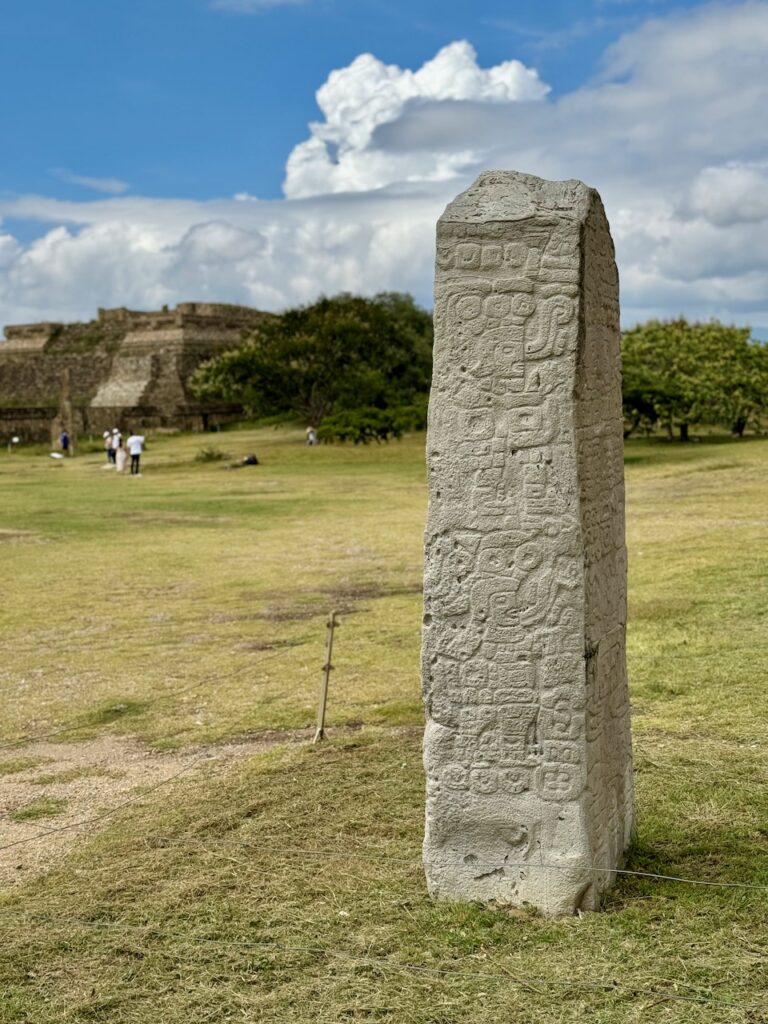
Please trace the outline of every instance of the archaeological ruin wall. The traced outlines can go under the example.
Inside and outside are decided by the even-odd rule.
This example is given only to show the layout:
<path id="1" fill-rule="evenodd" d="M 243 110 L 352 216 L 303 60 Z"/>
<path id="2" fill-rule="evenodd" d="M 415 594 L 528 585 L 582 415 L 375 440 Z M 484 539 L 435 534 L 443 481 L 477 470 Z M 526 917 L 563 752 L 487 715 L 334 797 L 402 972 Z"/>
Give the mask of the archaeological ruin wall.
<path id="1" fill-rule="evenodd" d="M 59 414 L 65 377 L 69 391 L 73 422 L 67 426 L 75 433 L 98 433 L 119 424 L 145 429 L 155 428 L 204 429 L 238 417 L 240 409 L 229 405 L 198 402 L 189 392 L 186 384 L 199 363 L 234 345 L 271 315 L 247 307 L 208 303 L 186 303 L 156 312 L 139 312 L 121 308 L 98 311 L 98 319 L 87 323 L 70 324 L 46 323 L 5 327 L 6 341 L 0 341 L 0 436 L 19 434 L 26 440 L 46 441 L 62 427 Z"/>

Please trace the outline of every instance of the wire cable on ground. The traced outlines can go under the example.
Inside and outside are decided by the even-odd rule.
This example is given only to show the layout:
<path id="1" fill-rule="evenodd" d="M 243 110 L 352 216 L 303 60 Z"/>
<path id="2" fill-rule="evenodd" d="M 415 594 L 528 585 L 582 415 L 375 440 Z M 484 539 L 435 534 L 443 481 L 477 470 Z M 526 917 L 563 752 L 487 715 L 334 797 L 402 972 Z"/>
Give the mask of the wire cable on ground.
<path id="1" fill-rule="evenodd" d="M 271 846 L 258 842 L 240 841 L 236 848 L 270 856 L 290 856 L 360 860 L 398 864 L 416 868 L 422 865 L 421 857 L 398 857 L 383 853 Z M 595 873 L 640 878 L 645 880 L 660 881 L 722 889 L 768 892 L 768 884 L 739 881 L 723 881 L 692 878 L 684 876 L 623 868 L 608 867 L 591 864 L 586 868 Z M 141 796 L 125 801 L 100 815 L 55 828 L 0 846 L 1 851 L 84 825 L 98 822 L 126 807 L 143 802 L 143 797 L 174 781 L 209 756 L 205 753 L 198 756 L 173 775 L 144 790 Z M 573 870 L 574 866 L 540 861 L 519 862 L 505 861 L 503 867 L 524 871 L 548 870 L 568 872 Z M 167 842 L 163 836 L 137 834 L 139 838 L 164 840 L 160 848 L 183 850 L 197 849 L 214 851 L 218 857 L 225 849 L 198 842 Z M 484 868 L 483 862 L 478 862 L 478 869 Z"/>
<path id="2" fill-rule="evenodd" d="M 194 757 L 183 767 L 172 775 L 142 790 L 141 794 L 123 801 L 100 814 L 44 830 L 33 836 L 29 836 L 0 845 L 0 852 L 44 839 L 50 836 L 100 822 L 111 817 L 122 809 L 145 802 L 144 798 L 174 781 L 210 757 L 210 751 L 206 749 Z M 590 864 L 589 870 L 599 873 L 715 888 L 754 891 L 768 891 L 768 884 L 764 884 L 741 881 L 723 881 L 693 878 L 672 874 L 625 868 L 617 868 Z M 386 854 L 362 853 L 347 850 L 341 851 L 269 847 L 255 843 L 242 845 L 258 851 L 296 856 L 352 858 L 372 860 L 389 860 L 400 863 L 421 864 L 420 858 L 393 858 Z M 543 862 L 517 862 L 505 861 L 503 867 L 524 870 L 544 869 L 562 871 L 571 871 L 573 866 Z M 342 757 L 322 761 L 323 767 L 344 762 Z M 291 771 L 303 768 L 317 769 L 321 765 L 315 764 L 292 767 Z M 244 718 L 230 726 L 235 729 L 244 724 Z"/>
<path id="3" fill-rule="evenodd" d="M 394 857 L 387 854 L 361 853 L 354 851 L 340 851 L 307 849 L 291 847 L 272 847 L 257 843 L 241 842 L 240 848 L 272 855 L 301 856 L 328 858 L 348 858 L 396 863 L 415 867 L 422 865 L 422 859 L 417 857 L 405 858 Z M 696 879 L 680 876 L 627 869 L 601 867 L 591 863 L 589 870 L 599 873 L 634 877 L 718 888 L 768 891 L 768 884 L 741 882 L 724 882 L 713 880 Z M 516 862 L 504 861 L 504 867 L 531 871 L 538 869 L 566 871 L 573 871 L 573 866 L 553 864 L 545 862 Z M 483 862 L 478 862 L 477 869 L 483 869 Z M 184 848 L 189 844 L 178 844 L 180 848 Z"/>
<path id="4" fill-rule="evenodd" d="M 196 757 L 177 772 L 165 779 L 143 790 L 141 795 L 121 802 L 110 809 L 97 815 L 43 831 L 36 835 L 13 841 L 0 846 L 0 852 L 15 847 L 38 841 L 43 838 L 102 821 L 112 816 L 119 811 L 129 806 L 143 802 L 144 797 L 171 783 L 209 757 L 207 751 Z"/>
<path id="5" fill-rule="evenodd" d="M 99 725 L 108 725 L 113 723 L 95 723 L 84 720 L 84 716 L 81 714 L 65 720 L 56 729 L 42 733 L 22 735 L 17 739 L 3 742 L 0 746 L 0 751 L 14 749 L 68 733 L 86 729 L 92 729 Z M 175 700 L 182 696 L 201 689 L 212 682 L 209 678 L 205 678 L 192 684 L 162 695 L 153 700 L 143 703 L 143 709 L 150 709 Z M 269 661 L 286 653 L 287 648 L 282 647 L 259 659 L 258 666 L 248 668 L 249 675 L 264 662 Z"/>
<path id="6" fill-rule="evenodd" d="M 591 863 L 589 870 L 600 873 L 637 877 L 648 879 L 712 887 L 764 891 L 768 891 L 768 884 L 741 882 L 726 882 L 690 878 L 680 876 L 627 869 L 600 867 Z M 257 843 L 249 844 L 243 843 L 245 848 L 277 855 L 331 857 L 348 857 L 372 860 L 381 860 L 404 864 L 421 865 L 421 858 L 395 858 L 385 854 L 358 853 L 353 851 L 310 850 L 295 848 L 279 848 L 267 847 Z M 529 870 L 541 868 L 549 870 L 572 871 L 574 866 L 552 864 L 545 862 L 514 862 L 504 861 L 504 867 Z M 477 866 L 482 867 L 482 862 Z"/>
<path id="7" fill-rule="evenodd" d="M 15 847 L 40 840 L 49 836 L 99 822 L 108 818 L 125 808 L 142 803 L 147 795 L 151 794 L 174 781 L 204 761 L 210 759 L 210 753 L 207 748 L 194 757 L 178 771 L 165 779 L 143 789 L 141 793 L 135 797 L 122 801 L 106 811 L 94 816 L 57 827 L 44 830 L 36 835 L 13 841 L 0 846 L 0 852 Z M 241 719 L 232 724 L 231 728 L 236 729 L 245 724 L 246 719 Z"/>

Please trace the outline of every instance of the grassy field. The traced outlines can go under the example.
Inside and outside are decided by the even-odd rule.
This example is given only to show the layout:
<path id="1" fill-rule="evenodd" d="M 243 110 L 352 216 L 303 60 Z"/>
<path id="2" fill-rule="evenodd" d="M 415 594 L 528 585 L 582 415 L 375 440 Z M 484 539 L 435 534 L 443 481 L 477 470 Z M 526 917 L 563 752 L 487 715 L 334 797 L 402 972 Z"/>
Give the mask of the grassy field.
<path id="1" fill-rule="evenodd" d="M 7 829 L 39 829 L 43 847 L 71 787 L 92 786 L 93 817 L 68 856 L 43 873 L 24 872 L 24 843 L 3 854 L 19 862 L 18 880 L 0 895 L 0 1021 L 41 1024 L 248 1021 L 386 1021 L 419 1024 L 601 1022 L 768 1022 L 768 552 L 768 441 L 628 442 L 627 455 L 631 673 L 639 830 L 628 868 L 728 885 L 693 885 L 626 874 L 607 898 L 604 912 L 557 922 L 468 905 L 434 904 L 425 895 L 419 857 L 423 813 L 418 666 L 422 532 L 425 508 L 422 436 L 372 448 L 303 447 L 299 433 L 284 428 L 226 432 L 214 441 L 234 459 L 254 450 L 263 464 L 234 470 L 194 459 L 208 437 L 167 437 L 150 444 L 143 477 L 134 481 L 103 470 L 96 452 L 57 464 L 43 452 L 0 453 L 0 543 L 4 613 L 0 777 L 8 793 L 23 782 L 35 797 L 7 809 Z M 100 816 L 110 777 L 39 756 L 33 739 L 52 735 L 72 749 L 131 742 L 180 766 L 160 784 L 132 790 L 124 806 Z M 329 710 L 330 741 L 318 748 L 299 741 L 314 719 L 327 612 L 341 611 Z M 224 767 L 207 759 L 218 743 L 267 736 L 269 749 Z"/>
<path id="2" fill-rule="evenodd" d="M 158 745 L 215 739 L 246 728 L 281 728 L 306 725 L 313 716 L 327 611 L 336 607 L 348 621 L 343 658 L 347 668 L 335 679 L 335 708 L 340 721 L 416 722 L 421 712 L 412 656 L 418 643 L 421 539 L 425 500 L 418 438 L 373 450 L 301 446 L 295 433 L 268 430 L 260 434 L 236 432 L 222 435 L 219 447 L 238 457 L 255 448 L 264 465 L 227 470 L 228 462 L 196 463 L 195 456 L 203 443 L 198 435 L 151 444 L 143 476 L 137 480 L 105 471 L 97 453 L 62 463 L 15 454 L 0 461 L 0 535 L 8 585 L 4 603 L 7 647 L 0 671 L 8 701 L 0 728 L 0 741 L 53 726 L 78 715 L 84 732 L 111 724 Z M 185 689 L 184 700 L 163 699 Z"/>

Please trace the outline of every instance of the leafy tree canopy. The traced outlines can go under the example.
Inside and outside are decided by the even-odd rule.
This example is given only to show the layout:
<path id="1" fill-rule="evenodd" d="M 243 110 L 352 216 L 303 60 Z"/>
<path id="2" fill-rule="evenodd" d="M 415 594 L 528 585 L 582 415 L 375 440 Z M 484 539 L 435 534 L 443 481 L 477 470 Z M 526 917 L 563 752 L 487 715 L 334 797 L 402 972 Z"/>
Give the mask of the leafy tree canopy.
<path id="1" fill-rule="evenodd" d="M 691 324 L 680 318 L 665 322 L 653 320 L 624 332 L 622 342 L 624 415 L 630 425 L 628 433 L 643 421 L 662 423 L 670 432 L 677 427 L 682 439 L 687 439 L 689 425 L 697 423 L 726 423 L 741 434 L 750 420 L 757 421 L 768 405 L 768 348 L 750 339 L 750 329 L 725 325 L 715 321 Z"/>
<path id="2" fill-rule="evenodd" d="M 382 293 L 371 299 L 343 294 L 289 311 L 263 324 L 244 344 L 205 363 L 195 372 L 190 385 L 197 397 L 241 404 L 249 414 L 259 417 L 291 412 L 317 426 L 332 413 L 363 408 L 376 409 L 418 405 L 429 388 L 432 353 L 432 317 L 406 294 Z"/>

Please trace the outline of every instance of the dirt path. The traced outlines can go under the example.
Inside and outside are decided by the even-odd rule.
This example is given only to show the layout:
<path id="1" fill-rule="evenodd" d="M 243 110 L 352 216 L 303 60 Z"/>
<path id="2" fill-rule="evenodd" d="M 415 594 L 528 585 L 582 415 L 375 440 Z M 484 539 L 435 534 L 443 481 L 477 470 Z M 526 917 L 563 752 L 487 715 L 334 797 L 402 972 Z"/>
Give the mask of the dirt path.
<path id="1" fill-rule="evenodd" d="M 203 769 L 208 773 L 227 769 L 233 762 L 248 755 L 263 752 L 277 745 L 305 743 L 312 739 L 312 729 L 292 732 L 267 733 L 247 740 L 172 752 L 155 752 L 126 737 L 103 737 L 80 743 L 37 743 L 0 754 L 0 886 L 17 885 L 52 867 L 68 853 L 81 836 L 90 834 L 109 823 L 109 812 L 132 800 L 141 800 L 144 791 L 159 784 L 172 783 L 176 775 L 183 779 Z"/>

